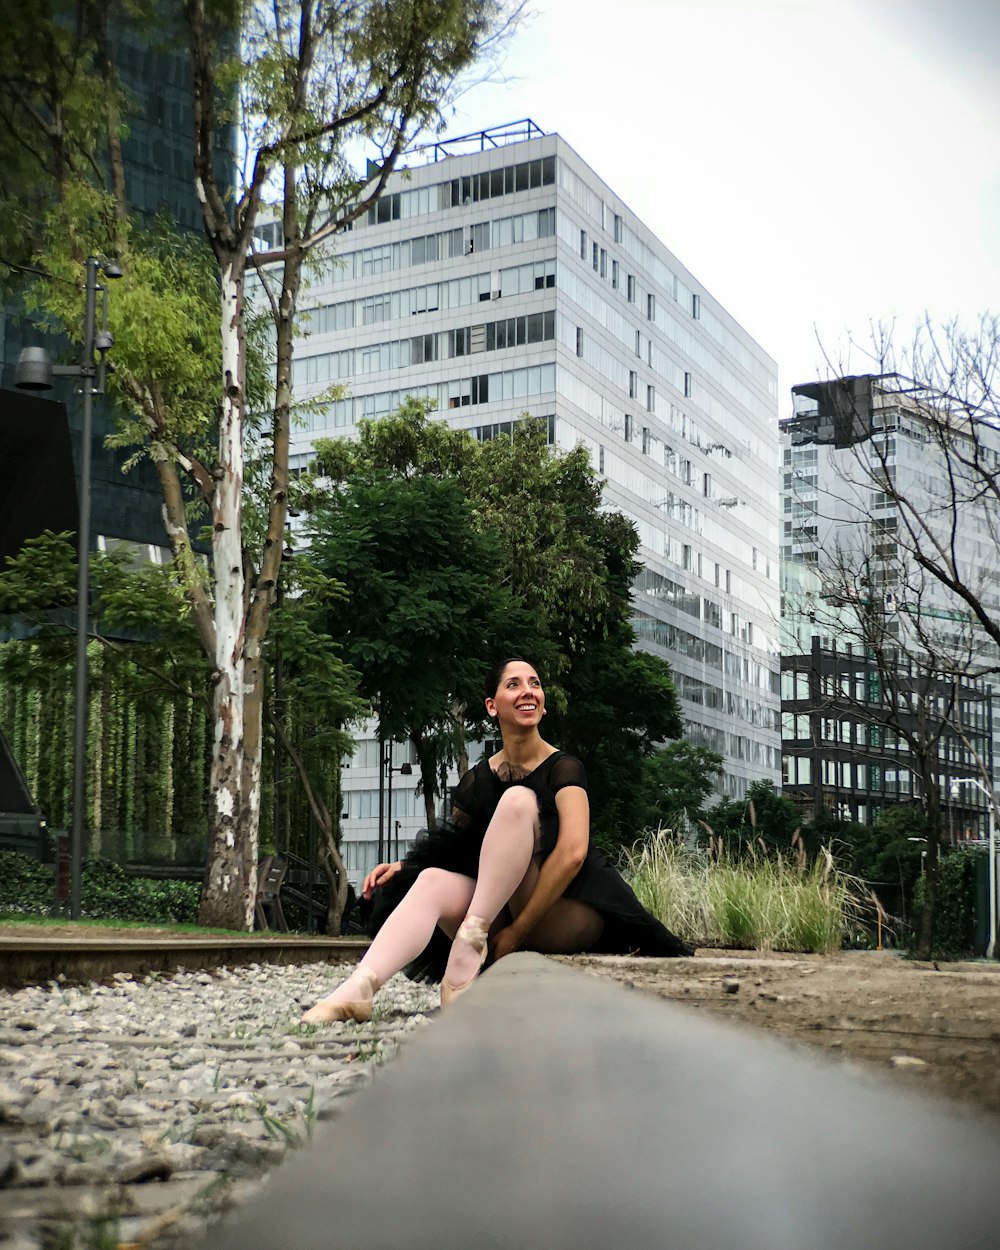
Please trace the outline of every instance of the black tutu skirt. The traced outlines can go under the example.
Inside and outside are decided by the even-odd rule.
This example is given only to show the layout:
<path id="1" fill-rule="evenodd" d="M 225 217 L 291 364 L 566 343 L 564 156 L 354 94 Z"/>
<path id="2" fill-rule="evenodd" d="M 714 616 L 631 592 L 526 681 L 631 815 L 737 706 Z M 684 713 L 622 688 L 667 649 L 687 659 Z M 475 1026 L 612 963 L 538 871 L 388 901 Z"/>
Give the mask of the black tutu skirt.
<path id="1" fill-rule="evenodd" d="M 689 957 L 695 950 L 671 932 L 642 906 L 629 885 L 599 851 L 591 847 L 581 868 L 565 891 L 565 896 L 587 904 L 600 913 L 605 922 L 601 936 L 591 953 L 624 954 L 652 957 Z M 476 878 L 482 839 L 447 821 L 432 831 L 425 831 L 412 846 L 399 873 L 375 892 L 367 927 L 373 936 L 399 904 L 424 868 L 435 867 Z M 444 972 L 452 941 L 438 928 L 422 954 L 404 969 L 410 979 L 439 982 Z M 542 845 L 543 856 L 552 848 Z"/>

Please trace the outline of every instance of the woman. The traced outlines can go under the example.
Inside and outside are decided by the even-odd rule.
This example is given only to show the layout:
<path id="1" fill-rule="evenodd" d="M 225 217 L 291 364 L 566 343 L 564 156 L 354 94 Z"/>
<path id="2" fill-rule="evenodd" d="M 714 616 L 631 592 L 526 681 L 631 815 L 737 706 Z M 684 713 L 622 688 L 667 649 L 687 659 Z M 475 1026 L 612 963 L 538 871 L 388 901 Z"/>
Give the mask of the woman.
<path id="1" fill-rule="evenodd" d="M 441 1001 L 444 1006 L 469 988 L 486 960 L 490 945 L 494 961 L 520 948 L 549 953 L 574 953 L 594 950 L 668 956 L 694 953 L 642 908 L 629 886 L 589 843 L 589 808 L 584 770 L 579 760 L 552 747 L 538 731 L 545 712 L 545 693 L 532 665 L 520 658 L 504 661 L 487 678 L 486 710 L 498 725 L 503 749 L 465 773 L 454 793 L 452 820 L 416 843 L 404 862 L 378 865 L 364 880 L 363 897 L 379 896 L 375 911 L 385 916 L 368 952 L 348 979 L 302 1017 L 307 1023 L 370 1019 L 374 993 L 394 973 L 423 959 L 419 972 L 434 971 L 433 940 L 437 930 L 453 939 L 441 979 Z"/>

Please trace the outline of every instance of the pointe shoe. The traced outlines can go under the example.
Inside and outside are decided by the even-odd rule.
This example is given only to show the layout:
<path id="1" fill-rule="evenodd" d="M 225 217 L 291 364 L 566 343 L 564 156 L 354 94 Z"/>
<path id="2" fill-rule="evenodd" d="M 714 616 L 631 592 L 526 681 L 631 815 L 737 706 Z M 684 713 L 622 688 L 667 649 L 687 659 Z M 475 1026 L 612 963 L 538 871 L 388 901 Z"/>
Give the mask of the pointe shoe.
<path id="1" fill-rule="evenodd" d="M 357 979 L 370 991 L 367 998 L 344 1000 L 322 999 L 302 1015 L 301 1023 L 318 1024 L 345 1021 L 367 1022 L 372 1018 L 372 1000 L 379 982 L 373 973 L 361 964 L 347 980 Z"/>
<path id="2" fill-rule="evenodd" d="M 488 952 L 488 936 L 490 922 L 476 916 L 468 916 L 457 931 L 455 941 L 463 941 L 479 952 L 479 961 L 474 973 L 463 983 L 457 986 L 448 980 L 447 975 L 442 979 L 440 989 L 440 1002 L 442 1007 L 448 1006 L 469 989 L 479 974 Z"/>

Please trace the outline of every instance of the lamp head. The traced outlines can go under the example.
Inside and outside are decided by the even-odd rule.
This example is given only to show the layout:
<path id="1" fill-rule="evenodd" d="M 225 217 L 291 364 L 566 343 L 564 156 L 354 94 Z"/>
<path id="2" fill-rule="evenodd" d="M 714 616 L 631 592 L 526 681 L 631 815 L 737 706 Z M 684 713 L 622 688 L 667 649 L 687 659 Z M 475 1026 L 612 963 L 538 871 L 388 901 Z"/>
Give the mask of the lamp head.
<path id="1" fill-rule="evenodd" d="M 15 370 L 15 386 L 19 389 L 30 391 L 45 391 L 53 389 L 53 367 L 51 359 L 45 348 L 28 346 L 21 350 Z"/>
<path id="2" fill-rule="evenodd" d="M 123 270 L 115 259 L 108 259 L 102 262 L 101 267 L 105 277 L 113 280 L 123 278 Z"/>

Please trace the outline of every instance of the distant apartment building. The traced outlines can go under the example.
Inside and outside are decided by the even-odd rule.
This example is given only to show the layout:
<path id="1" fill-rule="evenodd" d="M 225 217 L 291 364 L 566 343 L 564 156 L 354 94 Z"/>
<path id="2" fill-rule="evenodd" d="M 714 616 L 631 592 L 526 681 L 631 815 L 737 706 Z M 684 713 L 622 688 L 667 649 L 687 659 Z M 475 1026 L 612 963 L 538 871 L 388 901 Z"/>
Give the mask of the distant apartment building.
<path id="1" fill-rule="evenodd" d="M 900 538 L 901 517 L 893 495 L 884 489 L 886 477 L 932 522 L 932 530 L 955 545 L 960 570 L 992 609 L 1000 608 L 1000 565 L 988 511 L 947 508 L 941 491 L 948 465 L 930 432 L 928 400 L 903 378 L 866 375 L 792 387 L 794 416 L 783 422 L 782 654 L 783 788 L 810 816 L 824 811 L 870 824 L 885 807 L 924 800 L 922 782 L 902 728 L 938 737 L 938 777 L 949 830 L 955 841 L 986 836 L 989 798 L 967 778 L 982 780 L 981 760 L 996 786 L 1000 747 L 993 667 L 996 649 L 978 631 L 966 604 L 917 567 Z M 881 636 L 890 665 L 880 667 L 870 641 Z M 909 701 L 904 717 L 887 715 L 888 699 Z M 1000 464 L 1000 434 L 984 453 Z"/>
<path id="2" fill-rule="evenodd" d="M 350 391 L 293 433 L 293 462 L 305 463 L 315 437 L 352 436 L 360 419 L 388 414 L 408 395 L 431 398 L 440 417 L 485 439 L 505 436 L 526 412 L 547 421 L 551 441 L 561 447 L 586 446 L 595 470 L 606 479 L 606 502 L 631 517 L 640 534 L 642 570 L 634 585 L 634 621 L 639 646 L 666 659 L 673 669 L 690 739 L 724 754 L 726 795 L 739 797 L 752 779 L 780 777 L 777 384 L 775 363 L 559 135 L 544 135 L 530 122 L 432 146 L 426 162 L 394 175 L 378 205 L 342 239 L 337 255 L 310 275 L 308 335 L 296 346 L 295 393 L 307 397 L 338 381 Z M 367 736 L 344 772 L 345 849 L 352 881 L 375 862 L 380 779 L 376 742 Z M 410 778 L 396 775 L 387 833 L 402 849 L 424 821 Z M 405 762 L 407 748 L 399 743 L 393 764 Z"/>

